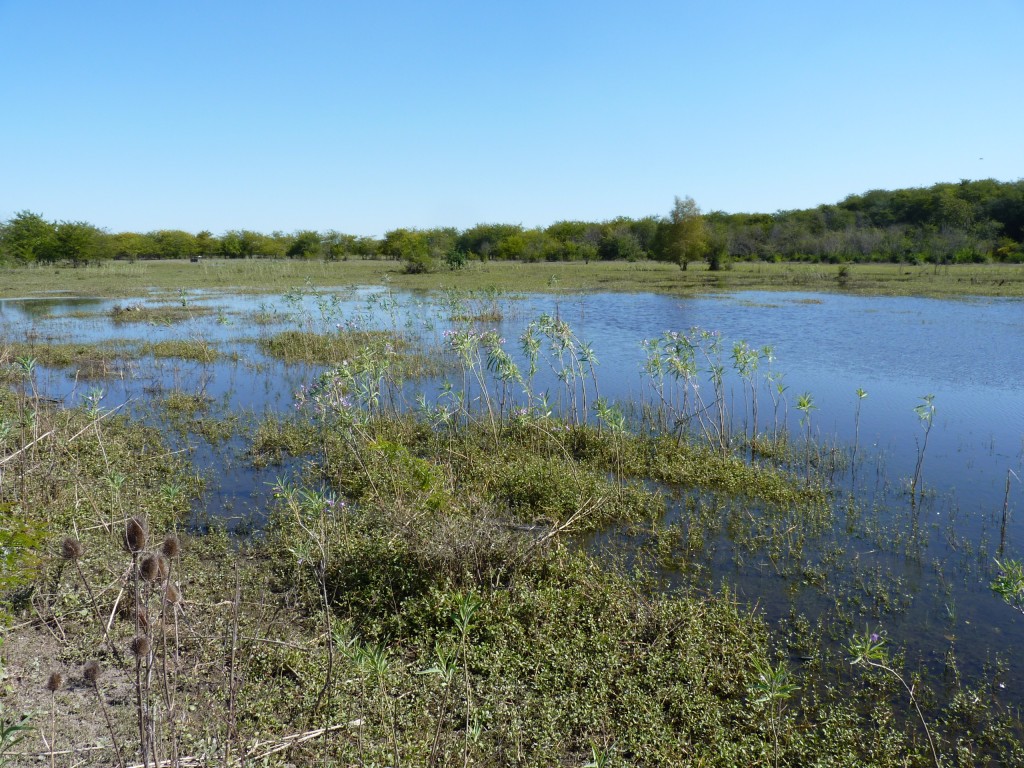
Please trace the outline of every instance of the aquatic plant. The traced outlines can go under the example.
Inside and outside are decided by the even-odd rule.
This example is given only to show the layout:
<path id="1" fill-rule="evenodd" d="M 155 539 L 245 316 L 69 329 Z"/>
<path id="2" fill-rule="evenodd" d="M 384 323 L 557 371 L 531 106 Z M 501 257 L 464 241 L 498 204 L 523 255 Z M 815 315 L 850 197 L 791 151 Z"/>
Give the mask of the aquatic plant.
<path id="1" fill-rule="evenodd" d="M 784 712 L 789 700 L 800 686 L 793 682 L 787 666 L 782 662 L 774 665 L 762 659 L 754 659 L 753 664 L 757 679 L 751 689 L 755 696 L 752 702 L 755 706 L 762 707 L 766 710 L 773 737 L 774 761 L 777 767 L 780 759 L 779 744 L 779 736 Z"/>
<path id="2" fill-rule="evenodd" d="M 812 449 L 811 426 L 811 412 L 816 409 L 812 396 L 808 391 L 798 396 L 795 406 L 802 415 L 800 421 L 801 426 L 803 426 L 805 431 L 805 479 L 808 485 L 810 484 L 810 458 Z"/>
<path id="3" fill-rule="evenodd" d="M 872 632 L 866 629 L 864 633 L 853 637 L 848 646 L 848 651 L 851 657 L 851 665 L 877 669 L 886 673 L 899 682 L 907 693 L 911 704 L 915 709 L 926 736 L 936 768 L 941 768 L 941 761 L 930 730 L 919 703 L 919 698 L 915 692 L 915 686 L 910 685 L 893 667 L 886 648 L 886 640 L 882 632 Z"/>
<path id="4" fill-rule="evenodd" d="M 863 401 L 868 395 L 867 391 L 859 387 L 854 391 L 857 398 L 854 417 L 854 424 L 855 428 L 854 435 L 854 440 L 851 455 L 851 484 L 855 483 L 857 459 L 857 455 L 859 446 L 859 439 L 861 408 Z"/>
<path id="5" fill-rule="evenodd" d="M 996 564 L 1000 571 L 996 579 L 990 584 L 990 588 L 1011 607 L 1024 614 L 1024 561 L 1011 559 L 1002 561 L 996 560 Z"/>
<path id="6" fill-rule="evenodd" d="M 921 398 L 922 402 L 914 408 L 914 412 L 918 416 L 919 422 L 924 434 L 922 443 L 915 438 L 915 444 L 917 448 L 917 457 L 910 487 L 912 505 L 916 503 L 917 496 L 916 491 L 920 483 L 924 459 L 929 437 L 934 421 L 935 411 L 934 394 L 927 394 Z"/>

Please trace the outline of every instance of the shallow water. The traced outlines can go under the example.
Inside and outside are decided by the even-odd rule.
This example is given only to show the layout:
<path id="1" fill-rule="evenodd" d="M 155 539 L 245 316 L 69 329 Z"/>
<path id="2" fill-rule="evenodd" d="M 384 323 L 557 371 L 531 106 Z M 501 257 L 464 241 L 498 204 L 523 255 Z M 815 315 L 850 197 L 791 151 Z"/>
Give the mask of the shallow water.
<path id="1" fill-rule="evenodd" d="M 714 590 L 725 584 L 775 622 L 796 611 L 837 623 L 835 636 L 846 637 L 868 625 L 885 629 L 907 652 L 907 660 L 940 669 L 944 654 L 953 646 L 964 670 L 979 676 L 993 655 L 1007 655 L 1009 673 L 994 683 L 1007 702 L 1024 703 L 1024 665 L 1011 655 L 1024 636 L 1024 621 L 988 590 L 1000 544 L 1000 527 L 1008 470 L 1024 479 L 1024 301 L 1000 299 L 946 300 L 795 293 L 742 292 L 687 299 L 645 294 L 541 295 L 502 299 L 503 321 L 489 325 L 507 339 L 506 348 L 521 362 L 517 341 L 524 325 L 545 312 L 567 321 L 580 339 L 590 342 L 598 359 L 597 376 L 602 397 L 623 402 L 651 396 L 649 384 L 641 375 L 643 340 L 696 326 L 721 332 L 726 368 L 733 342 L 773 347 L 772 369 L 784 375 L 785 397 L 777 415 L 800 437 L 804 434 L 795 405 L 799 393 L 812 393 L 811 431 L 818 441 L 848 449 L 853 444 L 858 387 L 869 393 L 860 403 L 859 449 L 856 478 L 842 467 L 837 470 L 834 521 L 789 558 L 801 566 L 787 569 L 765 551 L 745 547 L 724 524 L 710 531 L 686 574 L 670 569 L 661 574 L 669 582 L 694 581 Z M 228 356 L 211 364 L 147 358 L 127 363 L 121 376 L 83 383 L 68 371 L 37 369 L 36 380 L 44 395 L 75 404 L 95 385 L 104 388 L 104 407 L 121 405 L 160 426 L 164 422 L 151 404 L 172 389 L 211 397 L 211 416 L 239 415 L 251 422 L 266 413 L 293 412 L 295 390 L 314 381 L 324 366 L 283 364 L 260 353 L 256 339 L 287 328 L 385 327 L 418 337 L 426 348 L 442 344 L 453 312 L 487 309 L 495 298 L 448 299 L 440 295 L 394 295 L 384 289 L 359 288 L 335 294 L 298 291 L 286 297 L 240 296 L 198 292 L 181 297 L 187 306 L 214 310 L 168 326 L 113 322 L 111 308 L 132 302 L 66 298 L 0 300 L 0 328 L 4 339 L 39 342 L 193 339 L 215 344 Z M 290 467 L 254 471 L 247 460 L 244 435 L 214 445 L 193 434 L 171 438 L 212 481 L 198 518 L 221 517 L 243 528 L 260 524 L 271 484 Z M 925 394 L 934 394 L 935 418 L 921 469 L 925 499 L 912 508 L 906 488 L 925 435 L 915 408 Z M 1011 477 L 1004 557 L 1024 557 L 1024 483 Z M 592 547 L 637 554 L 651 543 L 651 531 L 615 529 L 592 538 Z M 718 514 L 743 522 L 763 513 L 741 501 L 704 499 L 701 503 L 726 505 Z M 738 414 L 746 400 L 742 381 L 732 373 L 725 378 L 726 398 Z M 851 490 L 871 525 L 846 523 L 844 510 Z M 768 429 L 774 416 L 767 390 L 761 389 L 760 430 Z M 561 384 L 551 372 L 539 372 L 537 386 L 556 394 Z M 917 532 L 911 553 L 888 539 L 909 531 Z M 439 381 L 408 385 L 409 401 L 416 389 L 436 394 Z M 664 524 L 679 518 L 685 498 L 670 504 Z M 146 306 L 180 303 L 141 297 Z"/>

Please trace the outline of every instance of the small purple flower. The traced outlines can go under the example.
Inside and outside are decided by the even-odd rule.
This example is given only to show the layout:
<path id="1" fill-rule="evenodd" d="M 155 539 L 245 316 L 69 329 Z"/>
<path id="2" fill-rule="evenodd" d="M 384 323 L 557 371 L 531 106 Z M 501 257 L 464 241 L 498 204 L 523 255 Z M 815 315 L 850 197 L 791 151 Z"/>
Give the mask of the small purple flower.
<path id="1" fill-rule="evenodd" d="M 873 643 L 878 643 L 880 640 L 880 635 L 877 633 L 872 633 L 870 636 L 870 641 Z"/>

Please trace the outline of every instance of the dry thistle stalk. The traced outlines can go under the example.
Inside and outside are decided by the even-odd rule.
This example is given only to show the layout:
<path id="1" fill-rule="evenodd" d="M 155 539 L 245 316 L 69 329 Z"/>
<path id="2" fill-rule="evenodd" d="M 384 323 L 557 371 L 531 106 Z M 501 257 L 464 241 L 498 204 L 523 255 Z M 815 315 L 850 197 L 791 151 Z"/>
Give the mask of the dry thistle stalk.
<path id="1" fill-rule="evenodd" d="M 180 540 L 176 535 L 170 534 L 165 538 L 161 548 L 162 554 L 168 558 L 172 558 L 176 557 L 180 554 L 181 548 Z"/>
<path id="2" fill-rule="evenodd" d="M 145 658 L 149 654 L 150 648 L 150 640 L 144 635 L 138 635 L 130 642 L 130 650 L 137 659 Z"/>
<path id="3" fill-rule="evenodd" d="M 66 561 L 72 562 L 89 596 L 92 610 L 104 639 L 115 657 L 119 655 L 111 642 L 102 618 L 96 598 L 81 566 L 80 561 L 84 554 L 84 548 L 81 541 L 73 537 L 67 537 L 62 541 L 61 554 Z"/>
<path id="4" fill-rule="evenodd" d="M 139 517 L 132 517 L 127 522 L 125 534 L 125 545 L 128 551 L 134 554 L 139 552 L 145 549 L 147 541 L 147 534 L 144 522 Z"/>
<path id="5" fill-rule="evenodd" d="M 165 591 L 165 601 L 170 605 L 175 605 L 180 602 L 181 598 L 180 590 L 173 584 L 168 584 L 168 585 Z"/>
<path id="6" fill-rule="evenodd" d="M 54 671 L 49 676 L 45 687 L 50 693 L 51 697 L 50 720 L 50 767 L 54 768 L 55 764 L 55 738 L 56 730 L 55 726 L 56 716 L 56 706 L 55 695 L 56 691 L 60 689 L 64 681 L 63 675 L 59 671 Z"/>
<path id="7" fill-rule="evenodd" d="M 139 566 L 140 576 L 146 581 L 152 582 L 158 580 L 160 576 L 160 568 L 157 556 L 150 554 L 142 558 Z"/>
<path id="8" fill-rule="evenodd" d="M 84 547 L 80 541 L 72 537 L 68 537 L 63 540 L 62 545 L 61 552 L 63 559 L 70 561 L 76 561 L 82 557 L 84 553 Z"/>
<path id="9" fill-rule="evenodd" d="M 64 680 L 63 675 L 59 672 L 55 671 L 50 674 L 46 684 L 46 689 L 52 693 L 54 693 L 62 687 Z"/>
<path id="10" fill-rule="evenodd" d="M 104 699 L 99 690 L 98 681 L 101 671 L 99 663 L 95 660 L 90 660 L 83 666 L 83 675 L 86 681 L 90 683 L 96 696 L 107 725 L 119 767 L 124 768 L 124 762 L 122 758 L 115 733 L 106 706 Z"/>

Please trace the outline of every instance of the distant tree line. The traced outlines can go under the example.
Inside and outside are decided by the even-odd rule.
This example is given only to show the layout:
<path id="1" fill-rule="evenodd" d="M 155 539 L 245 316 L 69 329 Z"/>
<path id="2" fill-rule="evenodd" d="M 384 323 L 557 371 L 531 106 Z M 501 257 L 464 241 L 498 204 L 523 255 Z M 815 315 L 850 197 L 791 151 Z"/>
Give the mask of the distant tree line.
<path id="1" fill-rule="evenodd" d="M 471 260 L 572 261 L 653 259 L 675 263 L 684 269 L 692 261 L 705 259 L 713 270 L 726 267 L 734 260 L 849 262 L 856 261 L 971 263 L 991 261 L 1024 263 L 1024 182 L 964 181 L 923 188 L 872 191 L 850 196 L 837 204 L 766 214 L 703 212 L 691 198 L 678 198 L 667 215 L 634 219 L 623 217 L 601 222 L 559 221 L 545 228 L 527 228 L 514 224 L 479 224 L 471 228 L 395 229 L 378 238 L 309 230 L 290 233 L 231 230 L 217 236 L 207 230 L 194 234 L 180 230 L 111 233 L 88 222 L 50 221 L 33 212 L 21 211 L 0 226 L 0 261 L 10 264 L 55 263 L 84 264 L 112 259 L 181 259 L 190 257 L 313 259 L 340 260 L 358 258 L 402 260 L 409 272 L 428 271 L 444 266 L 456 269 Z"/>

